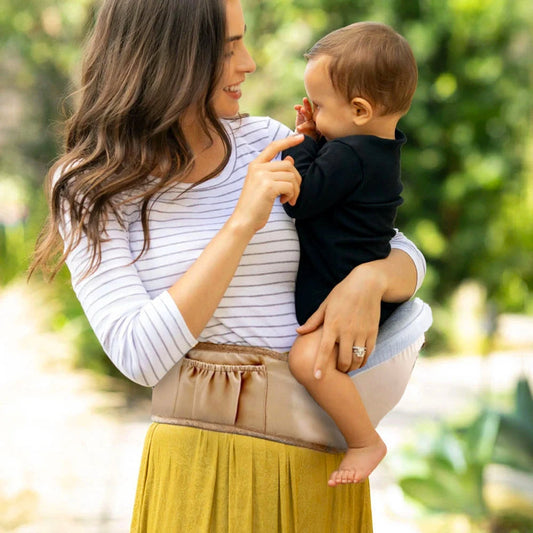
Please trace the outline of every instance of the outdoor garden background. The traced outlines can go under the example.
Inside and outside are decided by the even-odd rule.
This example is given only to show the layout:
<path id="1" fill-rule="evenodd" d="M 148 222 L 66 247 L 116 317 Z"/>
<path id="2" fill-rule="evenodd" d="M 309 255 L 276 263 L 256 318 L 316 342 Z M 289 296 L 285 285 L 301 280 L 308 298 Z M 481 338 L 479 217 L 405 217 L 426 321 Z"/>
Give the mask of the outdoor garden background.
<path id="1" fill-rule="evenodd" d="M 418 294 L 433 307 L 434 323 L 404 400 L 385 420 L 382 431 L 391 451 L 371 480 L 376 533 L 453 532 L 533 532 L 533 321 L 533 4 L 527 0 L 244 0 L 248 45 L 259 69 L 245 84 L 241 109 L 251 114 L 269 115 L 292 126 L 294 105 L 303 97 L 303 54 L 317 38 L 331 30 L 361 19 L 388 22 L 408 39 L 418 60 L 420 81 L 411 110 L 400 125 L 409 139 L 403 151 L 404 203 L 397 224 L 421 248 L 429 264 L 425 284 Z M 127 383 L 110 365 L 88 327 L 63 271 L 51 286 L 37 277 L 27 284 L 24 272 L 45 213 L 43 178 L 58 152 L 57 126 L 70 103 L 63 98 L 77 87 L 82 40 L 92 22 L 98 2 L 87 0 L 0 0 L 0 532 L 119 532 L 127 530 L 144 433 L 149 422 L 149 391 Z"/>

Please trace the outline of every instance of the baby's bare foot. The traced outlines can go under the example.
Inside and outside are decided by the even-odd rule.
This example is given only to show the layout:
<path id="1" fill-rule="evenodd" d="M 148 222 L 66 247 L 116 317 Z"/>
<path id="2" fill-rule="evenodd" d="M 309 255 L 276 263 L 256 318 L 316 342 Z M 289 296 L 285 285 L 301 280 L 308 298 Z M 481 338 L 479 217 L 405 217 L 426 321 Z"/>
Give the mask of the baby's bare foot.
<path id="1" fill-rule="evenodd" d="M 386 455 L 387 449 L 385 444 L 380 437 L 376 433 L 377 439 L 368 446 L 356 448 L 348 448 L 345 456 L 341 462 L 338 469 L 332 473 L 328 482 L 329 486 L 334 487 L 339 484 L 353 483 L 357 483 L 366 479 Z"/>

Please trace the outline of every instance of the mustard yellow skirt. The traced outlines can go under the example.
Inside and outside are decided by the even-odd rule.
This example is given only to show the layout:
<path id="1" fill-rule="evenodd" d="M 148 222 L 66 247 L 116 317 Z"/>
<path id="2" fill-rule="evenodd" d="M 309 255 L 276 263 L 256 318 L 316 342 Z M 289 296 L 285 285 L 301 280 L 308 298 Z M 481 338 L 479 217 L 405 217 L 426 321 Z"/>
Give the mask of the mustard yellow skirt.
<path id="1" fill-rule="evenodd" d="M 372 523 L 369 486 L 368 482 L 331 488 L 326 485 L 329 475 L 339 464 L 343 454 L 331 454 L 257 438 L 166 424 L 154 423 L 149 428 L 144 448 L 131 529 L 132 533 L 360 533 L 372 533 Z"/>

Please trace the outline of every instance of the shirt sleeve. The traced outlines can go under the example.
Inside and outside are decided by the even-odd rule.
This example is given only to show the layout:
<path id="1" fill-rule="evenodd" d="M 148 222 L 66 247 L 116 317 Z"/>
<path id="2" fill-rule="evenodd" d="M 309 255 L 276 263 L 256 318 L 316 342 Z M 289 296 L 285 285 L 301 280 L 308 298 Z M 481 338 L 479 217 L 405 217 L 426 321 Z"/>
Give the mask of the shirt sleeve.
<path id="1" fill-rule="evenodd" d="M 391 239 L 390 244 L 391 248 L 402 250 L 410 256 L 414 264 L 417 271 L 417 282 L 415 292 L 416 293 L 423 283 L 426 273 L 426 262 L 424 256 L 412 241 L 407 238 L 404 234 L 397 230 L 396 231 L 396 235 Z"/>
<path id="2" fill-rule="evenodd" d="M 166 290 L 152 299 L 145 289 L 138 274 L 129 248 L 128 233 L 115 218 L 110 217 L 106 226 L 107 238 L 101 242 L 101 262 L 94 273 L 84 275 L 90 260 L 88 242 L 85 235 L 66 260 L 71 273 L 73 288 L 94 331 L 104 350 L 116 366 L 126 377 L 143 386 L 154 386 L 197 342 L 187 326 L 175 302 Z M 70 231 L 66 222 L 63 233 Z"/>
<path id="3" fill-rule="evenodd" d="M 295 165 L 302 178 L 300 193 L 296 205 L 284 204 L 285 211 L 293 218 L 300 219 L 315 217 L 342 201 L 360 185 L 362 180 L 362 168 L 359 158 L 352 148 L 346 144 L 339 141 L 333 141 L 326 143 L 321 149 L 319 144 L 310 137 L 306 137 L 303 143 L 285 151 L 283 155 L 289 155 L 294 158 Z"/>

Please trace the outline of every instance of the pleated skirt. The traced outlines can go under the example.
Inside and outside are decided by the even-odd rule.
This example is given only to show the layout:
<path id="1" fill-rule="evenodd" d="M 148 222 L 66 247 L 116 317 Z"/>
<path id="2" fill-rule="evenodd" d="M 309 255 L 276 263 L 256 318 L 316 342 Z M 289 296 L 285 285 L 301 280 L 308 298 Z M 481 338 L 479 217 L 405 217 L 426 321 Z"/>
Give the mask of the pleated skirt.
<path id="1" fill-rule="evenodd" d="M 368 481 L 331 488 L 327 484 L 330 473 L 336 469 L 343 454 L 332 454 L 247 436 L 153 422 L 148 431 L 143 452 L 131 529 L 133 533 L 372 533 L 372 523 L 370 497 Z"/>

